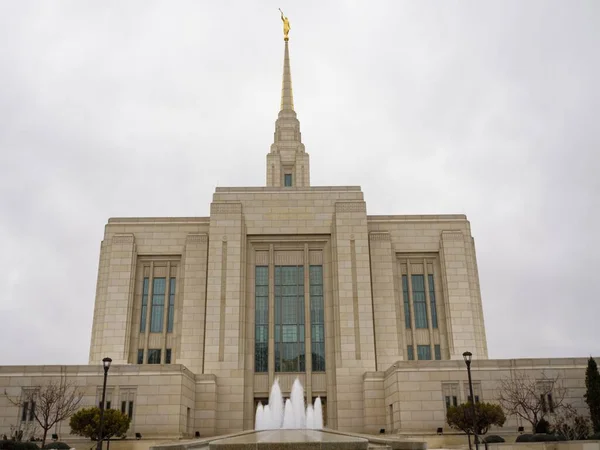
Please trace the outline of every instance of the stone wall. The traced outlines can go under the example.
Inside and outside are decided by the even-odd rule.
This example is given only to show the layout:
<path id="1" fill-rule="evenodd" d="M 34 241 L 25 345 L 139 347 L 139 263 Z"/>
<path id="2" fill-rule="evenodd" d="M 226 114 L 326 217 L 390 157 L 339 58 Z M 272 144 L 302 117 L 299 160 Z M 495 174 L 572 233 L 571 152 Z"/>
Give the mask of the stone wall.
<path id="1" fill-rule="evenodd" d="M 198 267 L 206 273 L 201 260 L 202 240 L 208 234 L 209 218 L 119 218 L 109 219 L 101 246 L 89 362 L 96 363 L 107 356 L 112 358 L 115 364 L 135 363 L 135 349 L 130 349 L 130 340 L 137 331 L 134 326 L 134 295 L 136 295 L 136 269 L 140 255 L 166 255 L 193 258 L 191 264 L 181 270 L 178 276 L 178 304 L 190 304 L 190 300 L 183 296 L 183 287 L 186 280 L 185 268 L 190 269 L 190 278 L 195 278 L 195 283 L 202 283 L 202 277 L 198 275 Z M 194 333 L 185 322 L 182 329 L 188 332 L 182 338 L 181 333 L 175 337 L 185 343 L 196 343 L 195 338 L 188 336 Z M 182 356 L 191 367 L 198 367 L 198 355 L 186 350 Z M 193 289 L 196 285 L 192 283 L 190 296 L 198 293 Z M 194 301 L 203 305 L 203 297 Z M 193 301 L 191 307 L 197 306 Z M 175 353 L 180 350 L 176 346 Z"/>
<path id="2" fill-rule="evenodd" d="M 409 362 L 399 361 L 386 371 L 383 383 L 383 389 L 386 412 L 385 420 L 381 419 L 381 426 L 374 428 L 384 428 L 395 431 L 412 431 L 435 432 L 439 427 L 449 430 L 445 420 L 445 394 L 448 388 L 455 388 L 458 404 L 466 402 L 468 394 L 468 381 L 466 367 L 464 361 L 417 361 Z M 583 358 L 549 359 L 477 360 L 472 361 L 472 377 L 475 395 L 479 395 L 481 401 L 496 403 L 500 380 L 525 374 L 531 378 L 541 380 L 544 376 L 550 378 L 559 376 L 561 384 L 566 390 L 565 400 L 579 410 L 583 414 L 587 414 L 587 407 L 583 398 L 585 391 L 585 372 L 587 365 L 587 359 Z M 515 429 L 522 425 L 527 430 L 530 425 L 512 417 L 508 417 L 503 430 Z M 364 388 L 372 390 L 372 384 Z"/>
<path id="3" fill-rule="evenodd" d="M 390 318 L 377 322 L 378 311 L 390 309 L 389 290 L 394 289 L 396 293 L 398 340 L 398 355 L 405 355 L 407 344 L 430 342 L 442 345 L 442 359 L 461 359 L 464 351 L 472 352 L 474 358 L 483 359 L 488 357 L 482 304 L 474 244 L 468 220 L 464 215 L 409 215 L 403 216 L 368 216 L 368 228 L 372 238 L 371 262 L 373 274 L 376 336 L 384 343 L 390 340 L 383 330 L 376 330 L 380 326 L 390 327 Z M 439 294 L 436 299 L 438 307 L 439 329 L 440 336 L 427 335 L 427 330 L 405 329 L 402 308 L 401 286 L 394 286 L 383 272 L 375 273 L 374 268 L 380 271 L 387 270 L 390 258 L 396 265 L 400 260 L 433 259 L 434 272 Z M 382 362 L 390 362 L 390 356 L 378 348 L 378 353 Z M 376 370 L 386 370 L 389 364 L 379 366 Z M 388 245 L 384 245 L 385 240 L 391 241 Z M 425 336 L 419 335 L 424 330 Z"/>
<path id="4" fill-rule="evenodd" d="M 109 370 L 106 402 L 111 401 L 111 409 L 120 409 L 122 401 L 133 401 L 133 415 L 131 425 L 127 434 L 131 437 L 138 433 L 146 437 L 176 438 L 193 435 L 197 423 L 187 423 L 188 407 L 191 418 L 196 406 L 196 381 L 203 383 L 204 391 L 215 385 L 214 377 L 201 377 L 200 381 L 182 365 L 113 365 Z M 2 366 L 0 370 L 0 392 L 7 395 L 0 395 L 0 434 L 10 435 L 10 428 L 21 424 L 22 411 L 19 407 L 12 404 L 9 399 L 20 401 L 24 389 L 45 385 L 51 382 L 59 382 L 62 376 L 69 382 L 74 382 L 84 395 L 80 404 L 80 408 L 98 405 L 101 399 L 103 372 L 100 366 Z M 49 431 L 67 437 L 70 432 L 68 420 Z M 200 430 L 207 433 L 214 432 L 209 426 Z M 41 437 L 39 430 L 35 435 Z"/>

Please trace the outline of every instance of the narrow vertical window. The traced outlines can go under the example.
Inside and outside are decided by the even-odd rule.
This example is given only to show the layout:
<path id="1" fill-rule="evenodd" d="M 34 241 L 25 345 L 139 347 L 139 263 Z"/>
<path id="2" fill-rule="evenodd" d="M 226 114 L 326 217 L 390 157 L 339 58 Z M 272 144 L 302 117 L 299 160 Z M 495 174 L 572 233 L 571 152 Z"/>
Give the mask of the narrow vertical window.
<path id="1" fill-rule="evenodd" d="M 165 358 L 165 362 L 166 364 L 170 364 L 171 362 L 172 349 L 168 348 L 166 350 Z"/>
<path id="2" fill-rule="evenodd" d="M 137 362 L 137 364 L 143 364 L 144 358 L 144 349 L 138 349 Z"/>
<path id="3" fill-rule="evenodd" d="M 174 318 L 175 294 L 176 290 L 176 278 L 172 277 L 171 279 L 170 277 L 169 294 L 168 316 L 167 321 L 167 332 L 171 333 L 173 332 Z"/>
<path id="4" fill-rule="evenodd" d="M 402 287 L 403 295 L 404 307 L 405 327 L 409 330 L 411 327 L 411 320 L 410 309 L 409 298 L 408 283 L 408 279 L 407 275 L 402 275 Z"/>
<path id="5" fill-rule="evenodd" d="M 268 266 L 257 266 L 255 269 L 255 372 L 268 372 L 268 319 L 269 285 Z"/>
<path id="6" fill-rule="evenodd" d="M 304 266 L 275 266 L 275 372 L 305 372 L 305 345 L 304 280 Z"/>
<path id="7" fill-rule="evenodd" d="M 145 332 L 146 324 L 147 309 L 148 299 L 148 292 L 149 280 L 146 276 L 143 280 L 142 301 L 141 313 L 140 322 L 140 332 Z"/>
<path id="8" fill-rule="evenodd" d="M 33 421 L 35 418 L 35 409 L 36 405 L 35 401 L 31 401 L 29 412 L 29 421 Z M 552 410 L 553 412 L 553 409 Z"/>
<path id="9" fill-rule="evenodd" d="M 544 394 L 540 394 L 541 408 L 543 413 L 547 413 L 548 411 L 548 409 L 546 401 L 546 397 Z"/>
<path id="10" fill-rule="evenodd" d="M 148 352 L 148 359 L 147 363 L 150 364 L 160 364 L 161 360 L 161 349 L 149 349 Z"/>
<path id="11" fill-rule="evenodd" d="M 151 310 L 150 332 L 155 333 L 162 332 L 163 327 L 164 307 L 166 283 L 166 278 L 153 278 L 153 286 Z"/>
<path id="12" fill-rule="evenodd" d="M 323 282 L 323 268 L 320 266 L 310 266 L 309 270 L 310 292 L 311 335 L 312 363 L 312 372 L 325 372 L 325 347 L 324 324 L 324 305 Z"/>
<path id="13" fill-rule="evenodd" d="M 408 345 L 410 346 L 407 346 L 407 359 L 410 360 L 414 360 L 414 349 L 412 345 Z"/>
<path id="14" fill-rule="evenodd" d="M 424 275 L 412 275 L 413 306 L 415 317 L 415 327 L 418 329 L 428 328 L 427 319 L 426 298 L 425 294 Z"/>
<path id="15" fill-rule="evenodd" d="M 430 305 L 431 313 L 432 325 L 433 329 L 438 328 L 437 312 L 436 305 L 435 289 L 434 286 L 434 278 L 432 274 L 428 274 L 428 279 L 430 299 Z"/>
<path id="16" fill-rule="evenodd" d="M 436 344 L 434 347 L 435 356 L 435 360 L 441 360 L 441 349 L 439 344 Z"/>
<path id="17" fill-rule="evenodd" d="M 285 174 L 284 177 L 284 186 L 287 187 L 291 187 L 292 185 L 292 174 Z"/>
<path id="18" fill-rule="evenodd" d="M 129 401 L 128 408 L 128 415 L 130 419 L 132 418 L 133 414 L 133 409 L 134 403 L 133 401 Z"/>
<path id="19" fill-rule="evenodd" d="M 418 345 L 417 348 L 418 360 L 431 360 L 431 347 L 428 345 Z"/>
<path id="20" fill-rule="evenodd" d="M 442 390 L 444 398 L 446 408 L 453 406 L 457 406 L 458 402 L 458 393 L 459 387 L 457 383 L 442 383 Z"/>
<path id="21" fill-rule="evenodd" d="M 27 414 L 29 402 L 23 402 L 22 408 L 21 421 L 26 421 L 27 419 Z"/>

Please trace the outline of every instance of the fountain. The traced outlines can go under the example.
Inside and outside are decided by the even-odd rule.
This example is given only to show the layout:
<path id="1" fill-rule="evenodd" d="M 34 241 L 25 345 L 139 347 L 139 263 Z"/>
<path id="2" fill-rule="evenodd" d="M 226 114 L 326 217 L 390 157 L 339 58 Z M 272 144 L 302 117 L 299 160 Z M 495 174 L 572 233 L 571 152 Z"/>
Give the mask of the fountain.
<path id="1" fill-rule="evenodd" d="M 189 450 L 205 449 L 214 450 L 271 450 L 277 448 L 292 450 L 318 449 L 325 450 L 368 450 L 370 441 L 378 447 L 399 450 L 427 450 L 427 443 L 377 436 L 370 436 L 323 429 L 323 407 L 320 396 L 316 398 L 313 404 L 305 405 L 303 387 L 298 378 L 294 381 L 289 397 L 285 401 L 277 378 L 273 384 L 267 405 L 257 404 L 254 431 L 244 431 L 232 435 L 191 441 L 183 444 L 179 441 L 174 444 L 155 445 L 149 449 L 154 450 Z"/>
<path id="2" fill-rule="evenodd" d="M 277 448 L 292 450 L 318 449 L 325 450 L 368 450 L 370 442 L 378 447 L 399 450 L 427 450 L 427 443 L 391 437 L 371 436 L 323 429 L 323 407 L 320 396 L 311 404 L 305 405 L 303 388 L 298 378 L 294 381 L 289 398 L 284 400 L 277 378 L 273 384 L 267 405 L 259 403 L 256 409 L 254 431 L 243 431 L 229 436 L 208 438 L 190 441 L 186 443 L 162 444 L 153 446 L 149 450 L 195 450 L 199 449 L 220 450 L 271 450 Z"/>
<path id="3" fill-rule="evenodd" d="M 313 405 L 304 406 L 304 390 L 300 381 L 297 377 L 292 386 L 290 397 L 284 403 L 282 394 L 278 379 L 274 381 L 270 394 L 268 404 L 263 406 L 259 401 L 256 411 L 255 422 L 255 431 L 282 429 L 308 429 L 321 430 L 323 427 L 323 414 L 321 400 L 318 396 Z"/>

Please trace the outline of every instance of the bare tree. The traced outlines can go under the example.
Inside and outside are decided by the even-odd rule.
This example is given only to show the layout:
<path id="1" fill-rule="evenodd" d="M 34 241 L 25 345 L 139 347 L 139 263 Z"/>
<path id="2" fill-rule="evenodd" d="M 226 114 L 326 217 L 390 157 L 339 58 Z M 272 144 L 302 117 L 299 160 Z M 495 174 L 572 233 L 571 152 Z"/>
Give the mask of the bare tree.
<path id="1" fill-rule="evenodd" d="M 78 388 L 74 382 L 68 381 L 66 375 L 63 374 L 58 381 L 50 381 L 43 385 L 33 387 L 24 391 L 20 398 L 14 399 L 7 395 L 7 391 L 3 392 L 12 404 L 22 409 L 28 408 L 27 414 L 31 415 L 39 425 L 43 431 L 42 448 L 45 444 L 48 431 L 56 424 L 68 418 L 77 410 L 83 396 L 83 392 Z"/>
<path id="2" fill-rule="evenodd" d="M 37 432 L 38 426 L 37 422 L 30 421 L 24 420 L 26 421 L 19 421 L 17 425 L 10 425 L 10 436 L 11 440 L 19 441 L 26 440 L 34 440 Z"/>
<path id="3" fill-rule="evenodd" d="M 588 438 L 592 428 L 590 419 L 587 417 L 579 414 L 576 409 L 571 405 L 567 405 L 554 417 L 554 433 L 567 440 L 584 440 Z"/>
<path id="4" fill-rule="evenodd" d="M 507 414 L 519 417 L 531 424 L 532 432 L 535 432 L 538 423 L 548 415 L 559 412 L 566 407 L 565 397 L 566 391 L 559 376 L 553 377 L 548 377 L 542 372 L 540 378 L 533 378 L 525 372 L 515 372 L 512 377 L 501 380 L 499 388 L 498 399 L 500 404 Z"/>

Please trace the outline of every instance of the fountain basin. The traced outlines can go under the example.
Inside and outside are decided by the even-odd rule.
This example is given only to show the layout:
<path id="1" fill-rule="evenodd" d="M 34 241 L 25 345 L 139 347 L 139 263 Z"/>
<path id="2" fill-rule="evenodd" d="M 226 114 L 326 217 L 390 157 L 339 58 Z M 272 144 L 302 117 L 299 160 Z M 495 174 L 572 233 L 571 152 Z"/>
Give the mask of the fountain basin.
<path id="1" fill-rule="evenodd" d="M 266 430 L 213 441 L 209 445 L 209 450 L 243 450 L 250 449 L 273 450 L 277 449 L 290 450 L 367 450 L 369 443 L 367 439 L 318 430 L 304 429 L 278 429 L 276 430 Z"/>

